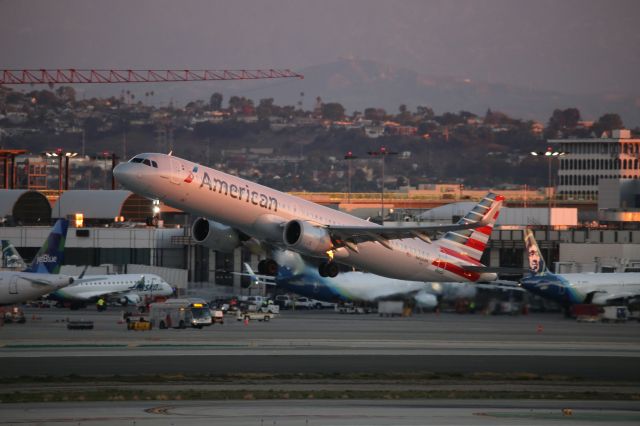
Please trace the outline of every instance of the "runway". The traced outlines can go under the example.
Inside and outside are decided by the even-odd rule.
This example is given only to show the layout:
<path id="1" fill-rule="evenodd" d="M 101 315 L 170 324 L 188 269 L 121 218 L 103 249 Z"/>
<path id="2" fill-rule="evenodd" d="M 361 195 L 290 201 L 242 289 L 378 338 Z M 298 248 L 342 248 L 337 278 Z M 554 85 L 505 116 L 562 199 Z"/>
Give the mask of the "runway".
<path id="1" fill-rule="evenodd" d="M 0 329 L 0 377 L 91 375 L 266 373 L 277 374 L 306 373 L 369 373 L 428 372 L 452 374 L 483 373 L 553 375 L 576 379 L 626 381 L 640 382 L 640 371 L 637 367 L 640 356 L 639 324 L 585 324 L 566 319 L 559 314 L 539 314 L 516 317 L 446 314 L 425 314 L 407 318 L 382 318 L 372 315 L 355 316 L 326 312 L 285 312 L 269 323 L 253 322 L 247 325 L 229 318 L 224 325 L 214 325 L 205 329 L 129 331 L 120 322 L 120 313 L 116 310 L 99 313 L 93 310 L 67 311 L 56 309 L 34 309 L 27 311 L 28 323 L 7 325 Z M 95 321 L 94 330 L 66 330 L 66 320 L 81 319 Z"/>
<path id="2" fill-rule="evenodd" d="M 458 401 L 368 401 L 364 400 L 344 401 L 289 400 L 285 401 L 214 401 L 120 402 L 115 410 L 113 402 L 93 403 L 27 404 L 12 404 L 3 406 L 3 415 L 0 424 L 43 424 L 70 425 L 89 424 L 98 426 L 130 424 L 139 425 L 175 425 L 179 424 L 200 425 L 223 424 L 227 426 L 250 425 L 262 426 L 273 425 L 285 426 L 350 425 L 374 426 L 379 425 L 503 425 L 524 424 L 528 425 L 557 424 L 560 420 L 563 425 L 637 425 L 640 420 L 639 403 L 635 402 L 551 401 L 484 401 L 480 400 Z"/>

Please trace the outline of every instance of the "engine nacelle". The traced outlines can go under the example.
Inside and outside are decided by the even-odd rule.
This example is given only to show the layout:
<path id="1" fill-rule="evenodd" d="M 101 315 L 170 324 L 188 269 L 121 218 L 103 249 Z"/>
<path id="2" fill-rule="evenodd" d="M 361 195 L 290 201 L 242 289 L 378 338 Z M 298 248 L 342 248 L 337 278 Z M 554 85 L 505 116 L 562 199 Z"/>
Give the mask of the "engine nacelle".
<path id="1" fill-rule="evenodd" d="M 425 291 L 421 291 L 414 295 L 414 298 L 417 306 L 423 309 L 435 309 L 438 304 L 438 301 L 436 296 Z"/>
<path id="2" fill-rule="evenodd" d="M 324 256 L 327 251 L 333 249 L 333 244 L 330 235 L 326 229 L 313 225 L 307 221 L 295 220 L 291 220 L 285 225 L 283 233 L 283 238 L 286 245 L 289 249 L 312 256 L 320 257 Z"/>
<path id="3" fill-rule="evenodd" d="M 191 229 L 192 237 L 196 243 L 220 252 L 231 253 L 236 248 L 241 246 L 241 238 L 237 231 L 230 227 L 204 218 L 198 218 L 193 224 Z"/>
<path id="4" fill-rule="evenodd" d="M 126 294 L 122 296 L 121 296 L 119 300 L 117 301 L 122 305 L 136 305 L 141 302 L 142 299 L 141 299 L 140 295 L 136 294 Z"/>

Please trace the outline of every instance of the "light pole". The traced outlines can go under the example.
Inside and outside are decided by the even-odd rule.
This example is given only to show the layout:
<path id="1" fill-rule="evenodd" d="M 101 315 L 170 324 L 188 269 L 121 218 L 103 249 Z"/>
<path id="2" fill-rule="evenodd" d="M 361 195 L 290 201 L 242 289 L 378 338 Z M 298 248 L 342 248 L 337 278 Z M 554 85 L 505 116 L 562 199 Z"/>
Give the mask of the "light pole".
<path id="1" fill-rule="evenodd" d="M 65 191 L 69 189 L 69 162 L 70 158 L 76 157 L 78 154 L 75 152 L 66 152 L 64 153 L 65 161 L 65 183 L 64 187 Z"/>
<path id="2" fill-rule="evenodd" d="M 58 196 L 60 196 L 63 188 L 63 181 L 62 174 L 63 176 L 62 167 L 62 159 L 64 155 L 62 150 L 63 149 L 59 148 L 54 151 L 48 151 L 43 153 L 47 158 L 58 159 Z"/>
<path id="3" fill-rule="evenodd" d="M 383 145 L 378 151 L 369 151 L 368 154 L 373 157 L 381 157 L 381 163 L 382 167 L 381 168 L 382 172 L 381 173 L 382 177 L 381 186 L 381 223 L 384 224 L 384 190 L 385 168 L 385 157 L 389 155 L 397 155 L 398 153 L 387 150 Z"/>
<path id="4" fill-rule="evenodd" d="M 548 168 L 548 187 L 547 191 L 548 211 L 548 230 L 552 229 L 551 228 L 551 219 L 552 197 L 552 180 L 551 176 L 552 160 L 553 159 L 566 154 L 566 152 L 562 151 L 553 151 L 552 147 L 548 147 L 546 151 L 537 151 L 539 152 L 532 151 L 530 155 L 537 156 L 543 156 L 547 158 Z"/>
<path id="5" fill-rule="evenodd" d="M 353 160 L 358 158 L 357 156 L 353 155 L 352 151 L 349 151 L 345 154 L 344 159 L 347 160 L 348 168 L 348 174 L 347 172 L 348 180 L 348 202 L 350 205 L 351 189 L 351 182 L 352 172 L 351 161 L 349 160 Z"/>

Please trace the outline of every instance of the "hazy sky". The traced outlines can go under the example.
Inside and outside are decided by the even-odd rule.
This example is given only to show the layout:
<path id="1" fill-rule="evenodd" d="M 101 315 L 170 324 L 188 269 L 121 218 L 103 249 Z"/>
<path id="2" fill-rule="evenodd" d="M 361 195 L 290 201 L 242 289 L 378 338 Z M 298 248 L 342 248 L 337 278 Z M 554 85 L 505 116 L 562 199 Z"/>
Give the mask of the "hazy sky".
<path id="1" fill-rule="evenodd" d="M 436 76 L 449 76 L 575 93 L 604 93 L 639 92 L 640 58 L 640 1 L 634 0 L 337 0 L 235 0 L 231 1 L 69 0 L 0 0 L 0 68 L 217 68 L 300 68 L 334 61 L 341 56 L 374 60 Z"/>

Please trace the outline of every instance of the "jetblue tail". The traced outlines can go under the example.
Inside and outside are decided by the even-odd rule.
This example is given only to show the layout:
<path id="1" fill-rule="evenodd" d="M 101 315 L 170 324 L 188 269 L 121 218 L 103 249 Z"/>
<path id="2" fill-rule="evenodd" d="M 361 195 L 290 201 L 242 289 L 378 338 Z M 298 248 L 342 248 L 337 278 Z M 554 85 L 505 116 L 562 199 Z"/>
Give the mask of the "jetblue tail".
<path id="1" fill-rule="evenodd" d="M 67 231 L 69 222 L 65 219 L 59 219 L 55 224 L 47 239 L 36 255 L 30 266 L 23 271 L 25 272 L 52 274 L 58 274 L 63 260 Z"/>
<path id="2" fill-rule="evenodd" d="M 534 237 L 532 229 L 525 229 L 525 234 L 524 239 L 525 245 L 527 252 L 528 257 L 530 274 L 533 276 L 544 275 L 550 274 L 550 271 L 548 270 L 537 243 Z"/>
<path id="3" fill-rule="evenodd" d="M 503 203 L 505 197 L 492 193 L 488 193 L 479 203 L 462 218 L 456 224 L 465 224 L 476 223 L 482 221 L 484 225 L 476 228 L 447 232 L 439 241 L 452 249 L 456 252 L 461 253 L 475 261 L 480 261 L 487 244 Z"/>

